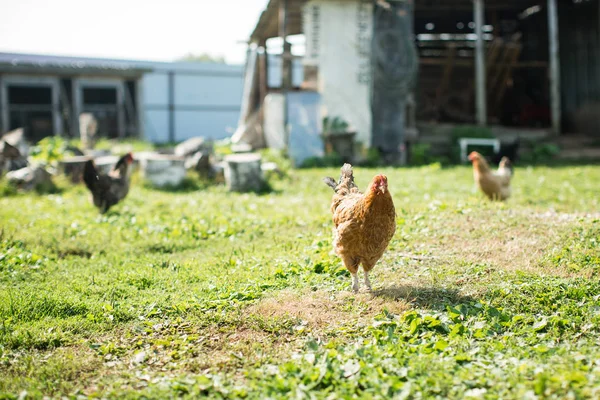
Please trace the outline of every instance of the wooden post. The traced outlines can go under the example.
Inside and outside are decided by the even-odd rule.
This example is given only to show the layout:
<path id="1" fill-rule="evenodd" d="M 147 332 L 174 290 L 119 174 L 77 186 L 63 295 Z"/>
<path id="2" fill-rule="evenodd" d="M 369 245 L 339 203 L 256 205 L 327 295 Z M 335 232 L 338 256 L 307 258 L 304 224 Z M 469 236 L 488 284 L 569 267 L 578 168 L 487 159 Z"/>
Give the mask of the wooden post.
<path id="1" fill-rule="evenodd" d="M 280 0 L 279 17 L 279 35 L 283 40 L 282 63 L 282 77 L 281 92 L 283 96 L 283 112 L 284 134 L 285 148 L 287 149 L 289 142 L 289 130 L 288 93 L 291 88 L 291 44 L 287 42 L 287 36 L 288 0 Z"/>
<path id="2" fill-rule="evenodd" d="M 83 98 L 79 80 L 76 78 L 72 78 L 71 84 L 72 102 L 71 124 L 72 128 L 72 132 L 71 134 L 73 138 L 80 138 L 81 134 L 79 126 L 79 117 L 83 109 L 82 104 Z"/>
<path id="3" fill-rule="evenodd" d="M 551 115 L 552 121 L 552 133 L 559 136 L 561 129 L 561 109 L 560 86 L 560 69 L 559 46 L 558 17 L 556 0 L 547 0 L 547 12 L 549 35 L 548 33 L 549 40 L 550 88 Z"/>
<path id="4" fill-rule="evenodd" d="M 257 86 L 257 75 L 259 75 L 259 62 L 260 56 L 258 53 L 258 45 L 254 42 L 248 43 L 246 58 L 246 63 L 243 75 L 243 89 L 241 109 L 238 122 L 238 126 L 245 125 L 248 119 L 254 112 L 257 106 L 257 97 L 260 92 Z"/>
<path id="5" fill-rule="evenodd" d="M 62 121 L 60 105 L 60 82 L 57 80 L 51 84 L 51 88 L 52 114 L 53 125 L 54 135 L 59 136 L 64 136 L 64 132 L 62 130 Z"/>
<path id="6" fill-rule="evenodd" d="M 117 106 L 117 134 L 119 139 L 125 138 L 126 134 L 125 108 L 125 98 L 124 94 L 125 86 L 125 82 L 121 81 L 116 88 Z"/>
<path id="7" fill-rule="evenodd" d="M 169 119 L 168 117 L 169 125 L 169 142 L 174 143 L 176 139 L 175 134 L 175 86 L 174 71 L 168 71 L 168 101 Z"/>
<path id="8" fill-rule="evenodd" d="M 145 131 L 145 117 L 144 113 L 145 111 L 143 95 L 144 95 L 143 78 L 142 76 L 135 81 L 135 99 L 137 114 L 137 138 L 142 140 L 146 140 Z"/>
<path id="9" fill-rule="evenodd" d="M 263 51 L 258 53 L 258 62 L 259 84 L 259 108 L 263 103 L 265 98 L 268 93 L 268 56 L 267 52 L 266 41 L 262 41 L 259 44 L 259 50 L 261 47 Z"/>
<path id="10" fill-rule="evenodd" d="M 65 83 L 62 79 L 59 82 L 59 89 L 61 105 L 61 119 L 63 122 L 63 129 L 66 136 L 72 138 L 73 134 L 71 124 L 71 117 L 72 107 L 71 102 L 68 97 L 68 91 Z M 66 126 L 64 125 L 66 121 Z"/>
<path id="11" fill-rule="evenodd" d="M 484 9 L 483 0 L 473 0 L 474 8 L 474 18 L 476 38 L 475 49 L 475 74 L 476 96 L 476 117 L 478 125 L 485 126 L 487 122 L 486 85 L 486 79 L 485 75 L 486 71 L 485 62 L 485 50 L 483 34 L 484 16 Z"/>

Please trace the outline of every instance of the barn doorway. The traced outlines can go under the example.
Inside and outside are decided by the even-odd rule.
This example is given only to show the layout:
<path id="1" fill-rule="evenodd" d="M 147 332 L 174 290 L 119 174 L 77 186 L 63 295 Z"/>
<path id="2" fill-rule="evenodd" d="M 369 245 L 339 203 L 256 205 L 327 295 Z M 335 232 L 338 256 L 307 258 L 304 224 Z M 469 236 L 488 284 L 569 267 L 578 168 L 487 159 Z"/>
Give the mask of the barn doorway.
<path id="1" fill-rule="evenodd" d="M 7 88 L 8 118 L 8 130 L 16 129 L 23 127 L 27 140 L 34 143 L 46 137 L 54 135 L 53 96 L 53 90 L 52 86 L 42 85 L 37 86 L 29 85 L 10 84 Z"/>
<path id="2" fill-rule="evenodd" d="M 97 132 L 98 136 L 109 138 L 116 138 L 120 137 L 119 122 L 119 95 L 117 87 L 90 87 L 82 86 L 83 113 L 92 113 L 98 122 L 98 128 Z"/>

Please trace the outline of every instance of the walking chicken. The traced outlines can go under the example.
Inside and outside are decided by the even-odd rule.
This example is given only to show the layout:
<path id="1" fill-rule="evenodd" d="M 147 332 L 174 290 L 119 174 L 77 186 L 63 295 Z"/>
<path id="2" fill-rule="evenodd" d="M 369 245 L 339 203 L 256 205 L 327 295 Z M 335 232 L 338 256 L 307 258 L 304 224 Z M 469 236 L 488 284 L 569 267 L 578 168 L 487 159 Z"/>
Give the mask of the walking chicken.
<path id="1" fill-rule="evenodd" d="M 383 254 L 395 232 L 396 225 L 394 204 L 389 189 L 386 175 L 376 175 L 372 180 L 365 193 L 361 193 L 354 182 L 352 166 L 345 163 L 341 169 L 341 176 L 337 183 L 330 177 L 324 178 L 324 182 L 334 190 L 331 208 L 335 227 L 333 244 L 335 252 L 340 256 L 344 265 L 352 275 L 352 290 L 358 293 L 359 287 L 357 272 L 361 263 L 364 271 L 364 282 L 367 289 L 371 291 L 371 284 L 369 280 L 369 273 Z"/>
<path id="2" fill-rule="evenodd" d="M 513 173 L 511 162 L 507 157 L 503 157 L 500 162 L 499 167 L 497 171 L 492 171 L 484 157 L 477 152 L 473 151 L 467 156 L 473 165 L 473 169 L 474 179 L 477 185 L 490 200 L 505 200 L 510 197 L 511 191 L 510 183 Z"/>
<path id="3" fill-rule="evenodd" d="M 99 209 L 101 213 L 106 213 L 108 209 L 123 199 L 128 194 L 130 183 L 131 165 L 133 161 L 132 153 L 129 153 L 120 158 L 108 175 L 100 173 L 97 169 L 93 161 L 88 161 L 84 167 L 83 178 L 86 185 L 92 194 L 93 204 Z"/>

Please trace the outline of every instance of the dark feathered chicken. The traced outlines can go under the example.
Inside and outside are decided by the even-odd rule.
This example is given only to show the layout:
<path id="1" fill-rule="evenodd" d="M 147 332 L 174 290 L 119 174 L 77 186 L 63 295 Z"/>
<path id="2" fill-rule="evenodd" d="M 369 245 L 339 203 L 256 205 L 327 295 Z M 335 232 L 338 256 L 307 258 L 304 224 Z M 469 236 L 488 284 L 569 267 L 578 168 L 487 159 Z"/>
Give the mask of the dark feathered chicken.
<path id="1" fill-rule="evenodd" d="M 133 161 L 132 153 L 129 153 L 120 158 L 108 175 L 100 173 L 97 169 L 93 161 L 88 161 L 84 167 L 83 179 L 93 198 L 94 205 L 103 213 L 107 212 L 109 208 L 121 201 L 128 194 L 130 183 L 131 165 Z"/>

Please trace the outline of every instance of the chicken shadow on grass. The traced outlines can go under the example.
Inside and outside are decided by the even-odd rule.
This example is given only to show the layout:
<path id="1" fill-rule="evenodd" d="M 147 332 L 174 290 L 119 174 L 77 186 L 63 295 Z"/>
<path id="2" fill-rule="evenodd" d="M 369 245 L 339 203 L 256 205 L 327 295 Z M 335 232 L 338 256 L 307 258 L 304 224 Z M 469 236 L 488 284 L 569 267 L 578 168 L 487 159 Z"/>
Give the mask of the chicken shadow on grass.
<path id="1" fill-rule="evenodd" d="M 472 302 L 476 300 L 474 297 L 470 296 L 461 295 L 457 289 L 453 289 L 437 287 L 402 285 L 394 285 L 372 291 L 372 295 L 376 297 L 386 298 L 396 300 L 404 300 L 414 306 L 421 308 L 434 309 L 445 308 L 446 305 L 455 305 Z"/>

